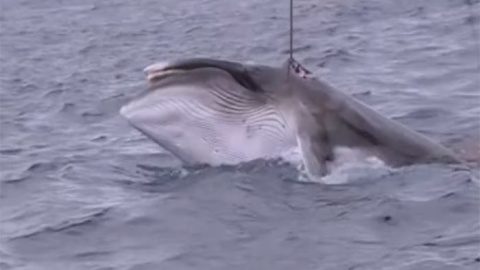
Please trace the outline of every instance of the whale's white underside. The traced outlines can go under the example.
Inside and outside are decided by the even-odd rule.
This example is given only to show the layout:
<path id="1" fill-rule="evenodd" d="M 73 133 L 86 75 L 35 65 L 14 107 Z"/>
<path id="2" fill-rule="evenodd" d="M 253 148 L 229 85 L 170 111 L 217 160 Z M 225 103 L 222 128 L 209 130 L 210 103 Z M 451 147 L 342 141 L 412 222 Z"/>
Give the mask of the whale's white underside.
<path id="1" fill-rule="evenodd" d="M 253 98 L 247 90 L 238 89 L 238 86 L 229 85 L 231 80 L 227 77 L 223 80 L 216 76 L 215 81 L 204 80 L 210 87 L 203 87 L 186 83 L 169 86 L 163 85 L 160 90 L 150 90 L 145 94 L 126 105 L 121 110 L 121 114 L 135 127 L 186 163 L 204 163 L 213 165 L 232 164 L 262 158 L 271 158 L 278 157 L 296 146 L 296 136 L 293 122 L 279 105 L 263 102 L 257 98 Z"/>

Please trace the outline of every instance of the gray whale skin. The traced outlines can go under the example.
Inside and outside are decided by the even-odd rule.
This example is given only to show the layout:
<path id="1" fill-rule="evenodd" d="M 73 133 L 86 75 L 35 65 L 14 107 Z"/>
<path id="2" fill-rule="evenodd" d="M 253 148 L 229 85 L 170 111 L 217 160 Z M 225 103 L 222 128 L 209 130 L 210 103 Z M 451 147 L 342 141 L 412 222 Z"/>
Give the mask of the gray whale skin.
<path id="1" fill-rule="evenodd" d="M 335 147 L 357 149 L 377 158 L 394 167 L 412 164 L 437 162 L 448 163 L 462 163 L 450 150 L 403 125 L 380 114 L 355 98 L 340 91 L 312 76 L 310 72 L 295 61 L 288 61 L 278 67 L 240 63 L 206 58 L 193 58 L 155 64 L 145 68 L 149 85 L 147 89 L 121 108 L 121 113 L 132 126 L 187 164 L 204 163 L 214 165 L 238 163 L 255 159 L 276 157 L 290 147 L 298 147 L 303 164 L 310 175 L 323 177 L 329 173 L 327 164 L 336 160 Z"/>

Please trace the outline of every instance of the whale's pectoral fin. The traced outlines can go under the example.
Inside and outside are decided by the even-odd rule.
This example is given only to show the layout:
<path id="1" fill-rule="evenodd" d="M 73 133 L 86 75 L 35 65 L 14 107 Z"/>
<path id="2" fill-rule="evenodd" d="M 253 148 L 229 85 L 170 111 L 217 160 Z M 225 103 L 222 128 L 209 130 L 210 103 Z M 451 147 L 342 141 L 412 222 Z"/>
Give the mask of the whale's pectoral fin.
<path id="1" fill-rule="evenodd" d="M 322 177 L 328 174 L 327 161 L 334 159 L 333 158 L 333 150 L 328 138 L 326 131 L 323 127 L 319 126 L 314 127 L 316 128 L 309 128 L 299 129 L 297 136 L 297 141 L 306 171 L 313 177 Z"/>
<path id="2" fill-rule="evenodd" d="M 327 145 L 323 143 L 314 140 L 313 136 L 299 135 L 297 138 L 298 143 L 301 154 L 306 171 L 313 176 L 322 177 L 328 174 L 326 163 L 328 159 L 329 154 L 327 152 Z"/>

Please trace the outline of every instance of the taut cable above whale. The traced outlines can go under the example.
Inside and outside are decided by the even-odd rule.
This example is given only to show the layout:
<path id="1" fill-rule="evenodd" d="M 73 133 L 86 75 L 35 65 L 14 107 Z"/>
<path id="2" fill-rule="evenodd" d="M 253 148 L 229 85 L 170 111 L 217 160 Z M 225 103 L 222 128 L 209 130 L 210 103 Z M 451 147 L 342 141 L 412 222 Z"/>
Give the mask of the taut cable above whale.
<path id="1" fill-rule="evenodd" d="M 461 163 L 460 159 L 448 149 L 401 124 L 379 114 L 360 101 L 311 76 L 310 72 L 292 59 L 281 66 L 249 65 L 228 61 L 200 58 L 192 58 L 151 65 L 145 69 L 149 83 L 148 89 L 121 108 L 121 113 L 134 127 L 187 164 L 204 163 L 213 165 L 238 163 L 255 159 L 276 157 L 289 148 L 298 146 L 307 172 L 314 176 L 324 176 L 329 173 L 326 165 L 336 159 L 334 148 L 342 146 L 362 150 L 392 166 L 437 162 L 448 163 Z"/>

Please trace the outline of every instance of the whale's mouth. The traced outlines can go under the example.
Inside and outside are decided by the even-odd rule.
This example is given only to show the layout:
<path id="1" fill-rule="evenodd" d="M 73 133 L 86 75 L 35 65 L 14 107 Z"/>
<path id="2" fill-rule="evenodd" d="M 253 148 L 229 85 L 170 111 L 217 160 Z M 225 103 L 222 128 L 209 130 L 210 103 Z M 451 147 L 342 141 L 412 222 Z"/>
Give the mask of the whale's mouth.
<path id="1" fill-rule="evenodd" d="M 183 59 L 171 62 L 163 62 L 151 65 L 143 70 L 147 74 L 147 78 L 150 83 L 156 83 L 161 80 L 172 75 L 183 73 L 198 69 L 207 68 L 213 68 L 222 70 L 230 74 L 235 81 L 247 89 L 254 92 L 260 92 L 264 91 L 260 87 L 250 75 L 245 67 L 239 63 L 221 60 L 202 58 L 194 58 L 190 59 Z"/>
<path id="2" fill-rule="evenodd" d="M 147 77 L 148 82 L 150 83 L 154 83 L 159 81 L 171 75 L 177 74 L 186 72 L 184 71 L 186 70 L 179 69 L 175 69 L 169 68 L 169 63 L 164 62 L 166 63 L 157 63 L 149 66 L 144 69 L 144 71 Z"/>
<path id="3" fill-rule="evenodd" d="M 229 73 L 236 82 L 247 89 L 253 92 L 262 92 L 264 91 L 248 71 L 247 67 L 239 63 L 221 60 L 202 58 L 193 58 L 191 59 L 184 59 L 168 62 L 162 62 L 151 65 L 145 68 L 144 71 L 147 75 L 147 79 L 150 84 L 154 84 L 168 77 L 203 68 L 216 68 Z M 307 69 L 294 59 L 290 59 L 288 62 L 289 71 L 301 78 L 306 79 L 314 78 L 312 72 Z"/>

